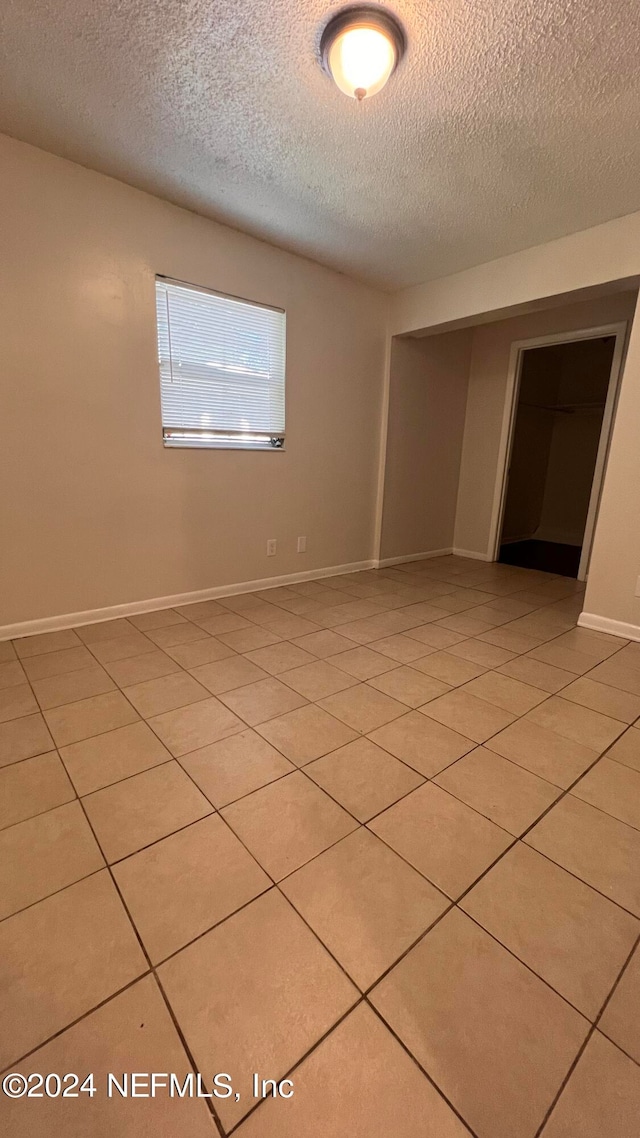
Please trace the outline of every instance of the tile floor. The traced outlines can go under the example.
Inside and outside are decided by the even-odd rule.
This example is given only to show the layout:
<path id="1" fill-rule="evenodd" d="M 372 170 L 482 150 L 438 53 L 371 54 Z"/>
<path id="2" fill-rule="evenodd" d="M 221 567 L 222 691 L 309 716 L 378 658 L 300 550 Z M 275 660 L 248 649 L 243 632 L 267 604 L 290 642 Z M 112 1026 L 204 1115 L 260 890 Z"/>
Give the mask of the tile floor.
<path id="1" fill-rule="evenodd" d="M 463 1138 L 637 1138 L 640 1125 L 640 645 L 574 627 L 582 596 L 574 580 L 449 556 L 197 604 L 0 644 L 0 1068 L 24 1073 L 96 1073 L 95 1097 L 0 1099 L 3 1132 L 21 1138 L 44 1134 L 175 1138 L 235 1133 L 241 1138 Z M 235 1093 L 227 1098 L 106 1098 L 108 1072 L 202 1072 L 230 1072 Z M 293 1098 L 253 1098 L 252 1073 L 294 1082 Z"/>

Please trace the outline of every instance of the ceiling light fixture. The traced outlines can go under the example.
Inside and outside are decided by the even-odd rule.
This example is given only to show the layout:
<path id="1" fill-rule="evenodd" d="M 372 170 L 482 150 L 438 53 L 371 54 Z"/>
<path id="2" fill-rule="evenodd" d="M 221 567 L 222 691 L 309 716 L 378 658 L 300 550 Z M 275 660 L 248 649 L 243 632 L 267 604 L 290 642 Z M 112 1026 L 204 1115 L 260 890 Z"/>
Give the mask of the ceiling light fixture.
<path id="1" fill-rule="evenodd" d="M 359 5 L 342 10 L 330 19 L 323 31 L 320 43 L 321 65 L 343 93 L 360 101 L 377 93 L 383 88 L 404 54 L 406 43 L 405 34 L 398 20 L 386 8 L 370 5 Z"/>

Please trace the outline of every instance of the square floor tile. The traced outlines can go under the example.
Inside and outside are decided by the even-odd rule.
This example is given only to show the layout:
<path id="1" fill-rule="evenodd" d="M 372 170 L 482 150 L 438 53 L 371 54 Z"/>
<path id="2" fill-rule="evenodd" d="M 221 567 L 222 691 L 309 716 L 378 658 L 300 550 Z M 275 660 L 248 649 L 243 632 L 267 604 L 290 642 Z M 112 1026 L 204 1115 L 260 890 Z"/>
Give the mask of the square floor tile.
<path id="1" fill-rule="evenodd" d="M 155 679 L 179 671 L 180 667 L 178 663 L 165 653 L 158 649 L 144 654 L 109 663 L 104 666 L 106 670 L 120 687 L 124 687 Z"/>
<path id="2" fill-rule="evenodd" d="M 514 654 L 502 648 L 471 638 L 451 646 L 448 653 L 488 668 L 496 668 L 513 658 Z"/>
<path id="3" fill-rule="evenodd" d="M 4 993 L 3 1030 L 0 1040 L 0 1067 L 5 1067 L 123 987 L 147 969 L 147 965 L 134 932 L 108 872 L 104 870 L 57 893 L 0 923 L 0 985 Z"/>
<path id="4" fill-rule="evenodd" d="M 19 718 L 0 725 L 0 768 L 30 757 L 49 751 L 54 747 L 54 743 L 48 730 L 42 715 L 38 713 Z"/>
<path id="5" fill-rule="evenodd" d="M 23 659 L 22 666 L 28 678 L 32 681 L 95 665 L 95 659 L 86 647 L 78 645 L 78 646 Z"/>
<path id="6" fill-rule="evenodd" d="M 594 1020 L 624 964 L 640 930 L 640 922 L 571 874 L 522 843 L 517 843 L 460 902 L 461 908 L 586 1016 Z"/>
<path id="7" fill-rule="evenodd" d="M 307 705 L 281 716 L 275 718 L 258 726 L 257 731 L 297 766 L 301 766 L 344 745 L 357 737 L 353 730 L 320 708 L 313 705 Z"/>
<path id="8" fill-rule="evenodd" d="M 126 635 L 136 635 L 136 630 L 125 617 L 87 624 L 79 627 L 74 631 L 85 644 L 96 644 Z"/>
<path id="9" fill-rule="evenodd" d="M 33 689 L 43 710 L 57 707 L 66 704 L 74 703 L 81 700 L 115 690 L 116 685 L 105 669 L 95 663 L 93 666 L 38 680 L 32 681 Z"/>
<path id="10" fill-rule="evenodd" d="M 559 788 L 486 749 L 479 747 L 436 776 L 435 781 L 446 790 L 509 832 L 517 836 L 530 826 L 551 804 L 560 794 Z"/>
<path id="11" fill-rule="evenodd" d="M 123 693 L 141 715 L 146 719 L 196 702 L 210 697 L 210 692 L 186 672 L 178 671 L 133 685 L 124 689 Z"/>
<path id="12" fill-rule="evenodd" d="M 142 632 L 162 627 L 166 627 L 184 622 L 185 618 L 180 612 L 173 609 L 164 609 L 146 612 L 128 618 L 131 624 Z M 206 605 L 211 602 L 205 602 Z"/>
<path id="13" fill-rule="evenodd" d="M 640 715 L 640 696 L 634 695 L 595 681 L 585 676 L 578 679 L 563 689 L 561 698 L 571 701 L 628 724 L 634 722 Z"/>
<path id="14" fill-rule="evenodd" d="M 313 654 L 287 641 L 280 642 L 263 647 L 248 652 L 248 659 L 265 672 L 272 675 L 276 675 L 314 662 L 316 658 Z"/>
<path id="15" fill-rule="evenodd" d="M 640 1065 L 640 951 L 637 947 L 635 952 L 624 971 L 598 1025 L 601 1031 Z"/>
<path id="16" fill-rule="evenodd" d="M 156 736 L 145 723 L 140 721 L 61 748 L 60 755 L 79 795 L 84 795 L 165 762 L 172 757 Z"/>
<path id="17" fill-rule="evenodd" d="M 320 701 L 320 706 L 355 730 L 364 733 L 372 731 L 406 712 L 406 706 L 363 683 L 345 690 Z"/>
<path id="18" fill-rule="evenodd" d="M 451 686 L 458 686 L 476 677 L 487 670 L 487 666 L 460 658 L 447 651 L 436 651 L 428 655 L 416 663 L 416 667 L 426 674 L 444 682 Z"/>
<path id="19" fill-rule="evenodd" d="M 624 731 L 624 724 L 590 709 L 568 701 L 559 696 L 552 696 L 528 714 L 528 720 L 549 728 L 559 734 L 574 741 L 601 751 L 605 750 Z"/>
<path id="20" fill-rule="evenodd" d="M 312 663 L 282 673 L 280 679 L 299 694 L 313 701 L 329 696 L 353 686 L 358 682 L 355 678 L 326 660 L 317 660 Z"/>
<path id="21" fill-rule="evenodd" d="M 455 729 L 479 743 L 486 741 L 514 720 L 514 715 L 470 694 L 466 691 L 454 690 L 433 700 L 424 706 L 423 713 L 448 727 Z"/>
<path id="22" fill-rule="evenodd" d="M 214 808 L 175 761 L 171 761 L 91 794 L 82 800 L 92 826 L 108 861 L 114 862 L 212 812 Z"/>
<path id="23" fill-rule="evenodd" d="M 25 819 L 51 809 L 71 800 L 75 797 L 72 785 L 56 752 L 50 752 L 16 764 L 12 764 L 0 770 L 0 828 L 18 823 Z"/>
<path id="24" fill-rule="evenodd" d="M 453 910 L 384 978 L 370 996 L 372 1003 L 480 1138 L 533 1138 L 587 1033 L 588 1022 L 493 939 L 458 910 Z"/>
<path id="25" fill-rule="evenodd" d="M 12 720 L 38 712 L 39 707 L 28 682 L 19 685 L 11 686 L 0 690 L 0 723 Z"/>
<path id="26" fill-rule="evenodd" d="M 627 650 L 623 649 L 612 658 L 600 664 L 590 672 L 590 680 L 616 687 L 633 695 L 640 696 L 640 668 L 634 658 L 626 655 Z"/>
<path id="27" fill-rule="evenodd" d="M 429 783 L 405 797 L 369 823 L 369 828 L 451 898 L 458 898 L 514 840 L 511 835 L 433 783 Z"/>
<path id="28" fill-rule="evenodd" d="M 248 729 L 191 753 L 181 760 L 181 764 L 210 801 L 218 808 L 228 804 L 295 770 L 290 762 L 255 731 Z"/>
<path id="29" fill-rule="evenodd" d="M 68 803 L 19 823 L 0 832 L 0 920 L 83 878 L 104 866 L 104 861 L 78 801 Z"/>
<path id="30" fill-rule="evenodd" d="M 499 666 L 497 670 L 502 674 L 507 675 L 552 694 L 556 693 L 572 682 L 575 678 L 574 673 L 561 669 L 526 656 L 522 656 L 511 660 L 507 663 Z"/>
<path id="31" fill-rule="evenodd" d="M 354 1138 L 442 1138 L 468 1138 L 468 1131 L 371 1009 L 362 1003 L 304 1060 L 294 1073 L 295 1094 L 282 1110 L 282 1101 L 269 1099 L 247 1119 L 238 1132 L 239 1138 L 325 1138 L 330 1135 L 350 1135 Z"/>
<path id="32" fill-rule="evenodd" d="M 370 987 L 433 922 L 450 903 L 445 897 L 376 837 L 361 828 L 286 879 L 282 886 L 283 891 L 318 936 L 363 991 Z"/>
<path id="33" fill-rule="evenodd" d="M 640 773 L 618 762 L 612 761 L 605 757 L 596 764 L 572 790 L 571 794 L 640 830 Z"/>
<path id="34" fill-rule="evenodd" d="M 640 1069 L 597 1031 L 590 1040 L 555 1107 L 543 1132 L 544 1138 L 601 1138 L 605 1135 L 615 1138 L 636 1138 L 640 1113 Z"/>
<path id="35" fill-rule="evenodd" d="M 469 739 L 436 722 L 420 712 L 412 711 L 371 732 L 370 738 L 381 747 L 412 767 L 428 779 L 472 749 L 475 744 Z"/>
<path id="36" fill-rule="evenodd" d="M 185 668 L 194 668 L 203 664 L 231 657 L 235 655 L 234 649 L 210 636 L 205 636 L 190 642 L 166 647 L 165 652 L 180 665 Z"/>
<path id="37" fill-rule="evenodd" d="M 551 641 L 550 643 L 543 644 L 526 650 L 530 658 L 553 666 L 559 669 L 571 672 L 580 676 L 595 667 L 597 661 L 592 657 Z"/>
<path id="38" fill-rule="evenodd" d="M 567 788 L 597 759 L 599 751 L 560 735 L 527 719 L 520 719 L 489 740 L 487 748 L 559 786 Z"/>
<path id="39" fill-rule="evenodd" d="M 102 663 L 114 662 L 123 659 L 154 651 L 154 643 L 147 637 L 131 627 L 129 631 L 112 639 L 106 639 L 91 643 L 90 647 L 93 655 Z"/>
<path id="40" fill-rule="evenodd" d="M 150 726 L 174 756 L 179 757 L 244 729 L 245 725 L 217 699 L 212 698 L 163 714 L 150 720 Z"/>
<path id="41" fill-rule="evenodd" d="M 371 686 L 400 701 L 410 707 L 415 708 L 445 693 L 450 690 L 449 686 L 445 683 L 408 666 L 402 666 L 368 681 Z"/>
<path id="42" fill-rule="evenodd" d="M 396 668 L 396 662 L 387 655 L 364 646 L 360 646 L 332 656 L 332 664 L 359 680 L 364 681 Z"/>
<path id="43" fill-rule="evenodd" d="M 168 652 L 170 648 L 212 638 L 204 628 L 190 622 L 151 630 L 146 634 L 151 641 Z"/>
<path id="44" fill-rule="evenodd" d="M 267 678 L 267 672 L 241 655 L 235 655 L 226 659 L 201 665 L 192 669 L 192 674 L 210 693 L 217 695 L 263 679 Z"/>
<path id="45" fill-rule="evenodd" d="M 235 613 L 225 612 L 222 614 L 196 621 L 197 624 L 209 634 L 215 637 L 219 634 L 226 633 L 250 627 L 250 622 L 244 617 Z"/>
<path id="46" fill-rule="evenodd" d="M 81 641 L 74 630 L 65 630 L 56 632 L 45 633 L 15 640 L 14 645 L 17 656 L 22 659 L 46 653 L 50 653 L 80 646 Z"/>
<path id="47" fill-rule="evenodd" d="M 9 661 L 13 661 L 17 659 L 15 649 L 11 641 L 0 642 L 0 662 L 4 663 Z"/>
<path id="48" fill-rule="evenodd" d="M 203 819 L 126 859 L 114 867 L 114 875 L 128 910 L 153 963 L 164 959 L 247 903 L 272 885 L 270 880 L 218 814 Z"/>
<path id="49" fill-rule="evenodd" d="M 307 700 L 275 677 L 254 682 L 220 695 L 220 699 L 249 726 L 254 726 L 306 704 Z"/>
<path id="50" fill-rule="evenodd" d="M 119 691 L 99 695 L 49 710 L 45 714 L 45 718 L 56 743 L 59 747 L 112 730 L 138 720 L 138 715 L 126 698 Z"/>
<path id="51" fill-rule="evenodd" d="M 305 769 L 306 773 L 346 809 L 363 823 L 422 783 L 423 779 L 416 772 L 367 739 L 359 738 L 343 747 L 309 764 Z"/>
<path id="52" fill-rule="evenodd" d="M 337 633 L 327 629 L 322 631 L 314 632 L 298 638 L 293 641 L 294 645 L 306 651 L 319 658 L 325 658 L 351 648 L 353 642 Z"/>
<path id="53" fill-rule="evenodd" d="M 252 616 L 254 620 L 286 640 L 297 638 L 318 631 L 318 625 L 312 621 L 295 615 L 285 613 L 281 610 L 276 609 L 275 614 L 264 617 Z"/>
<path id="54" fill-rule="evenodd" d="M 506 676 L 494 671 L 490 671 L 464 685 L 462 690 L 487 701 L 515 715 L 523 715 L 547 698 L 547 693 L 511 677 Z"/>
<path id="55" fill-rule="evenodd" d="M 122 992 L 41 1048 L 19 1065 L 24 1076 L 37 1072 L 93 1072 L 97 1094 L 78 1093 L 78 1097 L 5 1100 L 2 1109 L 7 1132 L 14 1138 L 31 1138 L 35 1135 L 58 1135 L 62 1138 L 99 1138 L 111 1134 L 121 1138 L 141 1138 L 142 1129 L 158 1138 L 176 1138 L 176 1134 L 188 1134 L 190 1138 L 217 1138 L 215 1125 L 204 1100 L 193 1097 L 166 1099 L 167 1090 L 157 1089 L 157 1097 L 144 1100 L 120 1096 L 116 1091 L 111 1099 L 105 1092 L 110 1072 L 121 1082 L 123 1073 L 173 1071 L 181 1087 L 192 1068 L 154 978 L 147 976 Z"/>
<path id="56" fill-rule="evenodd" d="M 477 618 L 466 612 L 462 613 L 448 616 L 442 619 L 438 622 L 440 626 L 461 633 L 466 637 L 475 637 L 494 628 L 493 622 Z"/>
<path id="57" fill-rule="evenodd" d="M 199 1071 L 228 1071 L 241 1098 L 237 1103 L 232 1099 L 217 1099 L 216 1108 L 226 1129 L 238 1122 L 254 1102 L 251 1091 L 252 1072 L 261 1072 L 278 1080 L 318 1041 L 355 1001 L 358 992 L 277 889 L 269 891 L 160 967 L 159 977 Z"/>
<path id="58" fill-rule="evenodd" d="M 223 644 L 238 653 L 246 653 L 281 642 L 281 638 L 267 629 L 254 625 L 227 633 L 219 634 L 217 639 Z"/>
<path id="59" fill-rule="evenodd" d="M 610 749 L 607 757 L 621 763 L 634 769 L 640 772 L 640 731 L 632 727 L 621 736 Z"/>
<path id="60" fill-rule="evenodd" d="M 416 659 L 421 659 L 435 650 L 428 645 L 410 637 L 408 633 L 399 633 L 371 643 L 371 650 L 388 657 L 390 661 L 396 661 L 400 663 L 413 663 Z"/>
<path id="61" fill-rule="evenodd" d="M 415 618 L 404 617 L 401 611 L 381 613 L 379 608 L 373 605 L 374 614 L 356 619 L 348 619 L 346 612 L 347 605 L 341 612 L 341 617 L 344 622 L 338 625 L 337 631 L 352 641 L 365 645 L 391 635 L 403 632 L 419 624 L 419 620 Z"/>
<path id="62" fill-rule="evenodd" d="M 519 654 L 529 652 L 537 648 L 540 644 L 542 638 L 538 636 L 528 635 L 514 631 L 507 627 L 498 627 L 482 634 L 478 637 L 485 642 L 493 644 Z"/>
<path id="63" fill-rule="evenodd" d="M 279 880 L 311 859 L 357 827 L 356 821 L 301 772 L 297 771 L 222 809 L 221 813 L 260 864 L 274 880 Z"/>
<path id="64" fill-rule="evenodd" d="M 202 620 L 206 620 L 219 615 L 224 615 L 228 610 L 219 602 L 210 598 L 209 600 L 178 606 L 175 611 L 181 617 L 197 623 Z"/>
<path id="65" fill-rule="evenodd" d="M 524 841 L 589 884 L 614 901 L 640 916 L 640 832 L 572 795 L 567 795 L 554 806 L 529 833 Z"/>
<path id="66" fill-rule="evenodd" d="M 435 650 L 446 650 L 451 646 L 467 639 L 464 635 L 442 627 L 438 625 L 428 624 L 407 630 L 406 635 L 411 638 Z"/>

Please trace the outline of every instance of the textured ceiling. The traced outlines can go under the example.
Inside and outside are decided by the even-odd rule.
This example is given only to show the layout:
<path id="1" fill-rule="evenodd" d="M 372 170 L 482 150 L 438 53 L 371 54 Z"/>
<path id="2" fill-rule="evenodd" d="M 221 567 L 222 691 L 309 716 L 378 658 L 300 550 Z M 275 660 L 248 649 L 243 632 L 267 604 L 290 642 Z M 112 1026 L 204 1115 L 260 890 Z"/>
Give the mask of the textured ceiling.
<path id="1" fill-rule="evenodd" d="M 0 130 L 389 289 L 432 279 L 640 208 L 640 72 L 638 66 L 640 7 L 637 0 L 394 0 L 393 7 L 407 29 L 409 45 L 405 60 L 382 93 L 361 105 L 341 95 L 313 58 L 321 25 L 340 4 L 319 0 L 0 0 Z"/>

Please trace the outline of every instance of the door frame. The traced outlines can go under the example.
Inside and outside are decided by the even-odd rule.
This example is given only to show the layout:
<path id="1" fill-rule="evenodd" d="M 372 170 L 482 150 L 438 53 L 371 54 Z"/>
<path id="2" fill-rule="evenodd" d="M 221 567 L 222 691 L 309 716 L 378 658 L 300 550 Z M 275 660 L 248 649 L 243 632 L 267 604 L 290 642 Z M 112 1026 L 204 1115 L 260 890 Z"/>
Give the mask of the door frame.
<path id="1" fill-rule="evenodd" d="M 488 560 L 498 560 L 506 500 L 509 468 L 513 446 L 524 351 L 534 348 L 610 336 L 615 336 L 615 342 L 606 401 L 582 546 L 578 580 L 586 580 L 609 448 L 627 341 L 629 321 L 623 321 L 603 325 L 516 341 L 511 345 L 502 425 L 491 521 Z"/>

